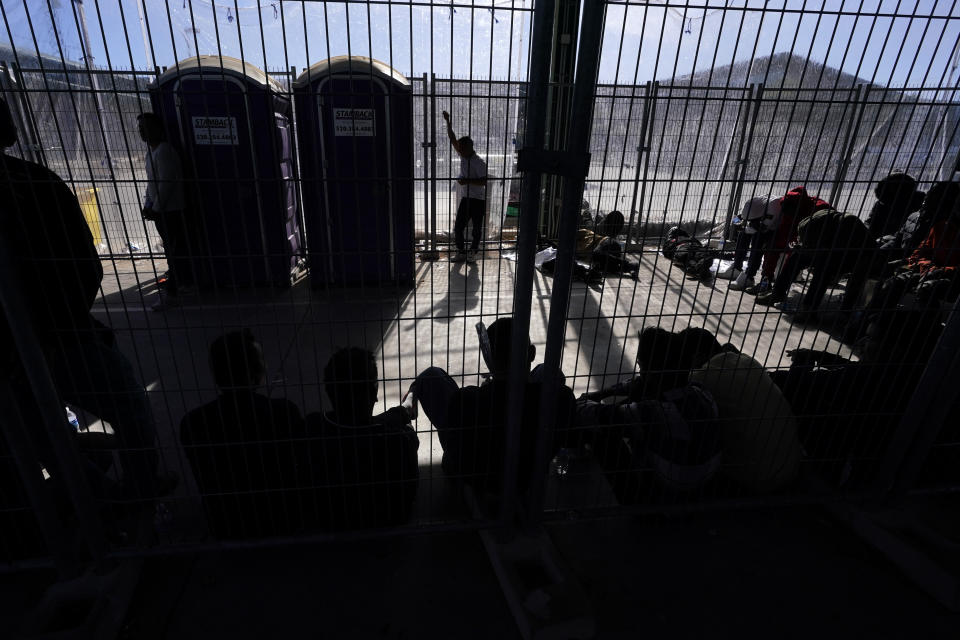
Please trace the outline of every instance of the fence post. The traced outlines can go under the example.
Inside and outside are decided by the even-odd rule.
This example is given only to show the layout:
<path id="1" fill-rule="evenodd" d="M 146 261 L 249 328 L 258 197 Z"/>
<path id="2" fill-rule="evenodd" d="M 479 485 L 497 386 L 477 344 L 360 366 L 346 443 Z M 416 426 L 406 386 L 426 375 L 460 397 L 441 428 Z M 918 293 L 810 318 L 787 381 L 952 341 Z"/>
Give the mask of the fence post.
<path id="1" fill-rule="evenodd" d="M 854 116 L 850 119 L 844 139 L 842 156 L 837 163 L 837 172 L 831 190 L 828 202 L 835 206 L 838 204 L 837 199 L 842 184 L 845 179 L 847 170 L 851 161 L 853 150 L 853 144 L 864 114 L 870 88 L 869 84 L 866 88 L 861 83 L 856 86 L 856 95 L 855 102 L 857 106 Z"/>
<path id="2" fill-rule="evenodd" d="M 574 266 L 576 237 L 585 178 L 589 167 L 591 126 L 606 5 L 598 0 L 584 2 L 580 36 L 581 47 L 576 72 L 571 113 L 578 115 L 578 125 L 570 127 L 566 140 L 563 200 L 561 208 L 556 264 L 552 289 L 544 359 L 538 428 L 533 472 L 528 495 L 526 513 L 530 523 L 538 522 L 542 513 L 545 481 L 556 420 L 561 365 L 567 321 L 567 313 Z"/>
<path id="3" fill-rule="evenodd" d="M 743 187 L 747 170 L 750 160 L 750 155 L 756 124 L 761 106 L 761 102 L 764 89 L 764 84 L 760 83 L 755 86 L 754 90 L 755 94 L 752 101 L 754 107 L 748 124 L 746 139 L 742 147 L 737 164 L 737 178 L 732 196 L 731 205 L 728 211 L 728 220 L 731 218 L 733 213 L 736 209 L 742 197 Z"/>
<path id="4" fill-rule="evenodd" d="M 436 125 L 434 121 L 435 117 L 434 109 L 435 105 L 432 99 L 432 93 L 428 96 L 427 92 L 428 82 L 428 73 L 422 73 L 423 98 L 423 134 L 424 138 L 420 145 L 423 150 L 424 200 L 425 223 L 424 230 L 428 237 L 424 241 L 424 250 L 420 254 L 421 261 L 434 261 L 439 259 L 439 255 L 436 249 L 436 202 L 430 203 L 430 194 L 431 190 L 427 184 L 433 181 L 428 176 L 429 171 L 427 157 L 428 150 L 430 150 L 431 157 L 435 158 L 436 141 L 435 136 Z"/>
<path id="5" fill-rule="evenodd" d="M 2 61 L 0 65 L 3 90 L 9 93 L 10 97 L 8 104 L 19 130 L 21 139 L 21 148 L 26 159 L 43 164 L 42 147 L 32 116 L 26 96 L 22 74 L 15 64 Z M 23 142 L 22 138 L 27 138 L 27 143 Z"/>
<path id="6" fill-rule="evenodd" d="M 742 120 L 736 124 L 742 127 L 736 154 L 737 159 L 734 165 L 734 171 L 724 227 L 724 238 L 729 237 L 732 218 L 737 209 L 745 170 L 744 149 L 746 145 L 746 154 L 749 155 L 749 145 L 748 136 L 752 141 L 753 125 L 758 115 L 760 107 L 760 91 L 756 91 L 758 85 L 751 83 L 749 90 L 749 96 L 747 104 L 747 111 Z M 729 164 L 729 153 L 734 138 L 731 138 L 731 144 L 728 148 L 728 156 L 725 162 L 722 176 L 726 171 Z M 740 115 L 740 109 L 738 109 L 738 119 Z M 733 136 L 737 136 L 735 131 Z"/>
<path id="7" fill-rule="evenodd" d="M 638 201 L 641 208 L 643 204 L 643 193 L 637 193 L 645 188 L 645 171 L 643 180 L 641 184 L 641 160 L 645 166 L 651 145 L 648 136 L 648 128 L 652 131 L 652 117 L 655 112 L 656 93 L 656 87 L 651 81 L 647 81 L 644 88 L 643 114 L 637 154 L 633 196 L 631 202 L 628 223 L 626 227 L 627 233 L 625 251 L 631 250 L 633 244 L 632 240 Z"/>
<path id="8" fill-rule="evenodd" d="M 504 462 L 503 496 L 500 517 L 505 528 L 512 528 L 516 511 L 520 435 L 522 429 L 525 383 L 529 375 L 528 349 L 529 328 L 533 288 L 534 268 L 539 218 L 541 173 L 540 168 L 535 166 L 523 172 L 520 213 L 518 223 L 517 252 L 509 377 L 509 391 L 507 401 L 507 443 Z M 531 54 L 528 75 L 529 79 L 523 151 L 537 153 L 543 150 L 547 101 L 547 83 L 551 56 L 550 45 L 554 18 L 555 0 L 538 0 L 534 8 Z"/>
<path id="9" fill-rule="evenodd" d="M 431 249 L 436 253 L 437 219 L 437 139 L 436 77 L 436 73 L 431 73 L 430 84 L 430 96 L 429 100 L 430 110 L 431 141 L 430 174 L 430 187 L 431 209 L 433 213 L 431 224 Z"/>

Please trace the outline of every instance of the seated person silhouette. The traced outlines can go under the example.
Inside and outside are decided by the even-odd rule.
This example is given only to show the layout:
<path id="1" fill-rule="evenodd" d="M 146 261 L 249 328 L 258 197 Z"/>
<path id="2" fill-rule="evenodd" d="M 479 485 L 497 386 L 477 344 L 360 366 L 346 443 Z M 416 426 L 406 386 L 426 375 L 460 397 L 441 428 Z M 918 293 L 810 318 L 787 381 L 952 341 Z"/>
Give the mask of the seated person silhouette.
<path id="1" fill-rule="evenodd" d="M 266 367 L 261 346 L 250 331 L 246 329 L 228 333 L 214 340 L 209 351 L 209 365 L 219 392 L 218 398 L 187 413 L 180 423 L 180 440 L 194 473 L 212 534 L 219 539 L 260 537 L 291 534 L 304 526 L 299 491 L 304 465 L 300 455 L 304 442 L 303 422 L 299 409 L 290 401 L 261 394 L 256 389 L 265 383 Z"/>
<path id="2" fill-rule="evenodd" d="M 442 369 L 433 366 L 421 373 L 410 388 L 436 430 L 443 450 L 442 467 L 449 476 L 485 492 L 500 493 L 507 440 L 509 382 L 508 378 L 513 322 L 512 318 L 499 318 L 486 331 L 489 341 L 489 366 L 491 377 L 481 385 L 458 388 L 456 382 Z M 542 365 L 530 372 L 526 382 L 519 447 L 520 455 L 518 481 L 521 492 L 528 487 L 535 466 L 535 455 L 542 384 Z M 547 447 L 551 452 L 564 445 L 570 433 L 575 404 L 572 392 L 562 381 L 556 401 L 555 441 Z M 537 349 L 527 341 L 528 362 L 533 362 Z"/>
<path id="3" fill-rule="evenodd" d="M 700 488 L 714 477 L 721 464 L 722 448 L 718 409 L 711 394 L 701 386 L 688 381 L 694 337 L 690 329 L 675 335 L 657 327 L 648 327 L 641 332 L 636 362 L 643 373 L 627 382 L 582 395 L 577 402 L 576 427 L 588 430 L 585 437 L 619 501 L 624 505 L 651 497 L 640 493 L 656 489 L 669 493 L 687 492 Z M 601 402 L 616 396 L 626 397 L 619 402 Z M 647 482 L 646 476 L 652 476 L 653 482 Z"/>
<path id="4" fill-rule="evenodd" d="M 62 401 L 110 423 L 119 445 L 118 456 L 123 472 L 123 499 L 152 498 L 169 492 L 177 482 L 173 475 L 159 473 L 153 414 L 147 395 L 127 357 L 116 347 L 112 331 L 89 314 L 99 292 L 103 269 L 89 229 L 74 192 L 49 168 L 0 152 L 0 250 L 10 262 L 10 281 L 44 353 L 47 368 Z M 31 412 L 36 410 L 7 318 L 15 309 L 0 309 L 0 362 L 11 375 L 16 397 Z M 0 146 L 4 149 L 17 145 L 18 134 L 6 101 L 0 98 Z M 57 478 L 57 464 L 45 429 L 34 430 L 38 449 L 53 477 Z M 64 434 L 72 433 L 64 422 Z"/>
<path id="5" fill-rule="evenodd" d="M 926 238 L 909 257 L 899 273 L 885 280 L 874 295 L 866 310 L 868 316 L 873 312 L 895 308 L 906 292 L 916 291 L 919 305 L 928 307 L 937 305 L 944 300 L 952 303 L 960 293 L 960 198 L 955 198 L 952 204 L 952 210 L 949 216 L 933 224 Z"/>
<path id="6" fill-rule="evenodd" d="M 892 236 L 896 234 L 911 213 L 916 212 L 920 207 L 925 195 L 922 191 L 917 191 L 917 182 L 912 176 L 901 172 L 894 172 L 882 179 L 875 185 L 874 192 L 877 199 L 866 219 L 866 225 L 872 238 L 881 244 Z"/>
<path id="7" fill-rule="evenodd" d="M 870 482 L 869 470 L 876 468 L 902 418 L 941 332 L 941 323 L 937 309 L 900 310 L 875 317 L 867 324 L 861 346 L 859 361 L 853 361 L 830 352 L 808 349 L 788 351 L 791 361 L 790 369 L 771 372 L 770 376 L 783 392 L 798 419 L 799 435 L 807 455 L 837 484 L 846 484 L 858 478 Z"/>
<path id="8" fill-rule="evenodd" d="M 885 241 L 882 245 L 886 259 L 892 261 L 909 257 L 927 237 L 933 225 L 949 218 L 955 202 L 960 196 L 960 185 L 956 182 L 938 182 L 933 185 L 925 195 L 920 209 L 910 214 L 901 226 L 897 233 L 892 236 L 887 236 Z"/>
<path id="9" fill-rule="evenodd" d="M 605 275 L 611 274 L 615 275 L 626 274 L 636 279 L 640 265 L 624 257 L 622 248 L 617 238 L 623 231 L 625 220 L 623 214 L 618 211 L 612 211 L 597 224 L 595 230 L 588 228 L 580 228 L 577 232 L 575 252 L 574 276 L 589 281 L 600 279 Z M 541 271 L 550 274 L 555 270 L 555 258 L 551 258 L 541 265 Z"/>
<path id="10" fill-rule="evenodd" d="M 310 472 L 313 486 L 319 488 L 320 501 L 317 506 L 323 523 L 335 529 L 373 527 L 401 524 L 408 521 L 417 490 L 419 438 L 409 422 L 417 416 L 410 397 L 406 406 L 396 407 L 378 416 L 372 415 L 378 396 L 378 373 L 373 354 L 367 349 L 351 347 L 337 350 L 324 368 L 324 386 L 332 407 L 330 412 L 309 414 L 306 419 L 310 443 Z"/>
<path id="11" fill-rule="evenodd" d="M 659 435 L 660 441 L 630 442 L 633 447 L 654 447 L 641 451 L 660 476 L 661 485 L 670 489 L 692 489 L 703 484 L 716 473 L 732 481 L 739 489 L 754 494 L 770 493 L 786 486 L 796 478 L 801 452 L 796 433 L 796 422 L 785 398 L 758 362 L 729 345 L 721 346 L 712 333 L 701 328 L 688 328 L 674 334 L 659 328 L 647 328 L 642 332 L 637 358 L 642 374 L 628 383 L 588 395 L 581 402 L 578 414 L 578 425 L 595 419 L 602 427 L 604 410 L 589 403 L 608 395 L 629 394 L 634 424 Z M 623 452 L 606 460 L 622 468 L 626 459 Z M 624 488 L 613 485 L 619 499 Z M 620 483 L 632 482 L 626 474 L 625 480 L 617 479 Z M 620 438 L 616 437 L 610 446 L 618 445 Z"/>

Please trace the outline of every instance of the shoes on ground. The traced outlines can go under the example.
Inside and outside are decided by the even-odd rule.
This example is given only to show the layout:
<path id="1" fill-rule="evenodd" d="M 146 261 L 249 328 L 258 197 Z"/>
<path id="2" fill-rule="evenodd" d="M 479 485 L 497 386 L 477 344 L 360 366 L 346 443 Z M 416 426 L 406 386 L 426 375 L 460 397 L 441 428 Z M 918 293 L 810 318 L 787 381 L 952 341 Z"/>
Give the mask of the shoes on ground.
<path id="1" fill-rule="evenodd" d="M 754 285 L 754 278 L 747 275 L 747 272 L 741 272 L 734 281 L 729 284 L 728 289 L 736 291 L 742 291 L 748 288 L 752 288 Z"/>
<path id="2" fill-rule="evenodd" d="M 744 272 L 737 268 L 732 265 L 728 266 L 718 271 L 716 275 L 716 279 L 723 279 L 732 280 L 736 278 Z"/>

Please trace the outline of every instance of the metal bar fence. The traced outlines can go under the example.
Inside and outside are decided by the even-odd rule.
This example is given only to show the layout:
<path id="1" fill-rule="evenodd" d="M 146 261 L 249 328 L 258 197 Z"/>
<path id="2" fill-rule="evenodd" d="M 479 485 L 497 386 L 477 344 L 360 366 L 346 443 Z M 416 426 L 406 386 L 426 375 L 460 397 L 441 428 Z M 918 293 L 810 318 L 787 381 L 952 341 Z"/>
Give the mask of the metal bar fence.
<path id="1" fill-rule="evenodd" d="M 96 255 L 66 255 L 55 227 L 3 221 L 18 269 L 4 273 L 3 286 L 29 295 L 33 302 L 3 308 L 11 326 L 36 325 L 37 341 L 28 340 L 12 371 L 49 369 L 59 401 L 15 408 L 24 423 L 51 422 L 65 403 L 79 416 L 82 473 L 34 442 L 37 460 L 13 430 L 3 455 L 3 514 L 21 534 L 35 507 L 51 548 L 28 552 L 67 565 L 63 551 L 76 545 L 50 534 L 53 520 L 82 521 L 89 557 L 142 555 L 205 548 L 511 526 L 519 503 L 532 523 L 542 518 L 824 500 L 895 487 L 901 467 L 924 482 L 954 485 L 956 477 L 928 479 L 916 470 L 927 453 L 956 452 L 956 434 L 913 429 L 904 413 L 943 321 L 939 310 L 896 309 L 884 317 L 884 340 L 859 343 L 842 334 L 868 310 L 869 288 L 850 310 L 827 294 L 818 318 L 798 316 L 789 299 L 781 309 L 760 306 L 713 276 L 731 260 L 732 218 L 755 196 L 779 197 L 797 185 L 866 221 L 876 183 L 894 170 L 911 174 L 923 190 L 952 174 L 960 142 L 955 43 L 960 21 L 951 4 L 864 14 L 844 1 L 839 9 L 740 3 L 590 3 L 583 18 L 605 14 L 597 33 L 572 34 L 579 82 L 552 80 L 555 3 L 297 2 L 219 4 L 192 0 L 143 8 L 142 35 L 127 30 L 122 4 L 102 3 L 58 22 L 48 8 L 3 7 L 8 46 L 0 46 L 2 89 L 21 135 L 4 161 L 34 160 L 62 178 L 78 200 L 64 216 L 82 216 Z M 140 139 L 138 117 L 150 111 L 165 118 L 196 220 L 186 241 L 171 231 L 169 218 L 143 219 L 147 190 L 159 194 L 155 149 Z M 71 262 L 104 269 L 93 306 L 79 314 L 31 287 L 69 290 L 71 274 L 44 266 Z M 527 337 L 567 377 L 544 400 L 529 392 Z M 697 349 L 657 368 L 651 358 L 677 339 L 651 330 L 705 329 L 718 340 Z M 36 495 L 39 469 L 73 488 L 73 508 L 53 514 Z M 35 183 L 6 167 L 3 182 L 24 216 L 41 200 Z M 106 377 L 103 363 L 61 357 L 64 343 L 88 345 L 102 339 L 119 375 Z M 158 476 L 130 491 L 130 460 L 158 450 Z M 622 212 L 626 225 L 612 233 L 621 255 L 598 263 L 590 250 L 604 240 L 612 211 Z M 677 264 L 662 248 L 672 226 L 697 237 Z M 44 386 L 38 375 L 6 380 L 5 405 Z M 84 495 L 87 487 L 111 508 L 103 544 Z M 447 139 L 444 111 L 456 136 L 468 135 L 485 169 L 474 176 L 469 153 Z M 479 254 L 458 263 L 457 228 L 469 239 L 478 224 Z M 571 176 L 572 152 L 589 151 L 583 190 Z M 131 434 L 129 414 L 140 410 L 156 435 Z M 590 402 L 629 378 L 617 391 L 634 401 L 615 405 Z M 484 209 L 465 225 L 464 203 L 479 188 Z M 680 414 L 691 437 L 677 437 L 674 410 L 698 406 L 704 414 Z M 905 468 L 891 450 L 894 443 L 918 443 Z M 814 287 L 817 263 L 792 289 L 794 297 Z M 837 271 L 829 284 L 855 289 L 850 268 Z M 4 539 L 9 568 L 23 560 L 14 540 Z M 90 453 L 91 434 L 108 434 L 107 452 Z M 863 385 L 888 391 L 884 402 L 867 403 Z M 911 54 L 889 53 L 897 38 L 917 44 Z M 516 321 L 507 340 L 493 321 L 509 316 Z M 146 512 L 151 534 L 130 539 Z M 566 393 L 585 396 L 565 416 Z M 439 261 L 416 261 L 419 250 L 439 252 Z M 122 47 L 107 44 L 112 30 L 125 35 Z M 911 346 L 894 354 L 872 347 Z M 875 291 L 886 278 L 870 272 Z"/>

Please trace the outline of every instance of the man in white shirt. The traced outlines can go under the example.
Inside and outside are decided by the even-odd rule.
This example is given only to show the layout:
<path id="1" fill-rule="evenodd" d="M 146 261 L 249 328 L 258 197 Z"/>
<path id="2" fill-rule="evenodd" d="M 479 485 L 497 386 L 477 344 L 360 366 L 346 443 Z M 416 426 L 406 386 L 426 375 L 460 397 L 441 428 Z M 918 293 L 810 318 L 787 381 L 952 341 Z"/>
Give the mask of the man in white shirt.
<path id="1" fill-rule="evenodd" d="M 761 267 L 764 252 L 774 231 L 779 223 L 782 198 L 775 198 L 768 195 L 753 197 L 745 203 L 740 218 L 742 226 L 737 241 L 733 264 L 717 273 L 717 278 L 735 280 L 729 286 L 730 290 L 741 291 L 753 286 L 755 278 Z M 745 271 L 743 265 L 749 250 L 749 259 Z"/>
<path id="2" fill-rule="evenodd" d="M 154 221 L 163 241 L 168 263 L 167 293 L 172 298 L 167 302 L 174 302 L 179 294 L 189 292 L 195 283 L 190 247 L 194 240 L 185 212 L 185 202 L 181 161 L 175 149 L 167 142 L 162 120 L 154 113 L 144 113 L 137 117 L 140 137 L 150 146 L 145 158 L 147 185 L 142 214 L 145 219 Z M 163 307 L 155 305 L 157 310 Z"/>
<path id="3" fill-rule="evenodd" d="M 473 140 L 468 135 L 458 139 L 452 129 L 449 113 L 443 110 L 443 117 L 446 122 L 447 133 L 453 147 L 460 156 L 460 172 L 457 181 L 459 186 L 458 191 L 460 196 L 454 230 L 457 253 L 453 260 L 457 262 L 466 261 L 471 263 L 475 262 L 482 234 L 486 206 L 485 202 L 487 177 L 487 164 L 475 153 Z M 470 252 L 466 252 L 464 234 L 468 222 L 472 222 L 472 240 Z"/>

